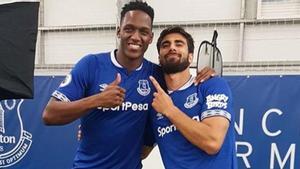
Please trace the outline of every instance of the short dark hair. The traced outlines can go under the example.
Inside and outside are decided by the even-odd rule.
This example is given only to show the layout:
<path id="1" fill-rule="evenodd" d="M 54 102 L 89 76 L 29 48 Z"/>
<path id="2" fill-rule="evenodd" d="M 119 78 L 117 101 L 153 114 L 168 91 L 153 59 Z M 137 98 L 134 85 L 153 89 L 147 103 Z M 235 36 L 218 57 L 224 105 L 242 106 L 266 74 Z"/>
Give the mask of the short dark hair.
<path id="1" fill-rule="evenodd" d="M 182 27 L 178 26 L 172 26 L 174 27 L 170 27 L 166 28 L 161 32 L 156 44 L 158 52 L 160 51 L 160 48 L 163 38 L 169 34 L 174 33 L 178 33 L 185 37 L 187 41 L 188 48 L 188 52 L 190 53 L 194 53 L 194 41 L 191 35 L 185 31 Z"/>
<path id="2" fill-rule="evenodd" d="M 144 12 L 150 16 L 151 20 L 151 24 L 153 24 L 154 15 L 154 11 L 152 7 L 150 6 L 145 2 L 140 1 L 136 0 L 137 1 L 132 1 L 124 5 L 121 12 L 121 17 L 120 21 L 121 23 L 125 15 L 128 11 L 136 10 L 140 10 Z"/>

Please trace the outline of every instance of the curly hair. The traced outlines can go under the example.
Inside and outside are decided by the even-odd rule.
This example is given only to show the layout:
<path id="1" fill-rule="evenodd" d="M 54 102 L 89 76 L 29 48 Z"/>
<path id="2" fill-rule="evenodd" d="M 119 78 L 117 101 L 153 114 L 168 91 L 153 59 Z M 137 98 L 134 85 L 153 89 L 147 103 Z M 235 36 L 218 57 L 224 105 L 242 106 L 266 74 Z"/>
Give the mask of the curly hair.
<path id="1" fill-rule="evenodd" d="M 140 10 L 144 12 L 150 16 L 151 20 L 151 24 L 153 23 L 154 15 L 154 11 L 152 7 L 150 6 L 145 2 L 140 1 L 136 0 L 137 1 L 132 1 L 124 5 L 121 12 L 121 19 L 120 21 L 121 23 L 125 15 L 128 11 L 136 10 Z"/>
<path id="2" fill-rule="evenodd" d="M 187 41 L 188 48 L 188 52 L 190 53 L 194 53 L 194 41 L 191 35 L 185 31 L 182 27 L 178 26 L 172 26 L 174 27 L 170 27 L 166 28 L 161 32 L 156 45 L 158 52 L 160 51 L 161 41 L 162 43 L 163 38 L 169 34 L 174 33 L 178 33 L 185 37 Z"/>

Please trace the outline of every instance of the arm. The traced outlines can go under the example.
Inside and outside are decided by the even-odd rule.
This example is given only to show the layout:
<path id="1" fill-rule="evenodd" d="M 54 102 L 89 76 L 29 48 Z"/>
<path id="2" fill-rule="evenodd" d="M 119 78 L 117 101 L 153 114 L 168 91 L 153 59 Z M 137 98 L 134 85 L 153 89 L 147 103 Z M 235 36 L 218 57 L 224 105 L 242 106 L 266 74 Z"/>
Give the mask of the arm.
<path id="1" fill-rule="evenodd" d="M 220 149 L 222 145 L 227 132 L 229 126 L 229 122 L 226 118 L 217 116 L 204 119 L 203 121 L 199 122 L 192 119 L 176 107 L 173 105 L 165 108 L 162 113 L 170 120 L 183 135 L 187 139 L 193 144 L 204 151 L 208 154 L 212 155 L 217 153 Z"/>
<path id="2" fill-rule="evenodd" d="M 226 118 L 217 116 L 207 118 L 200 122 L 196 121 L 192 119 L 174 105 L 171 99 L 161 88 L 155 79 L 150 77 L 153 84 L 158 91 L 154 93 L 154 97 L 152 105 L 156 111 L 161 113 L 167 117 L 176 127 L 183 135 L 187 139 L 193 144 L 207 153 L 212 155 L 218 152 L 222 145 L 227 132 L 229 126 L 229 122 Z"/>
<path id="3" fill-rule="evenodd" d="M 117 85 L 122 81 L 119 73 L 116 79 L 112 83 L 107 86 L 103 92 L 78 100 L 69 102 L 58 101 L 57 99 L 51 98 L 46 107 L 43 113 L 43 120 L 46 125 L 61 125 L 69 123 L 79 118 L 85 114 L 90 110 L 99 107 L 115 107 L 122 104 L 125 94 L 125 90 Z"/>
<path id="4" fill-rule="evenodd" d="M 51 98 L 48 103 L 43 113 L 43 120 L 46 125 L 62 125 L 67 124 L 76 120 L 86 113 L 87 113 L 87 111 L 95 107 L 91 98 L 83 98 L 83 99 L 71 102 L 66 102 L 60 101 L 54 98 Z"/>

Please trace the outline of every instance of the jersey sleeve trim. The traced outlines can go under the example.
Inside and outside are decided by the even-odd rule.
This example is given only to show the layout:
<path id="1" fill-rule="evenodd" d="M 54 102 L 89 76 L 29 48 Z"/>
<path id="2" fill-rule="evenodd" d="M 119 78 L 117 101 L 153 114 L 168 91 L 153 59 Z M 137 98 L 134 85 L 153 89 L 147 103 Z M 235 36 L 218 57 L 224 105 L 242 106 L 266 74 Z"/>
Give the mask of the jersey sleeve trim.
<path id="1" fill-rule="evenodd" d="M 67 96 L 60 92 L 56 90 L 56 92 L 55 90 L 52 94 L 52 98 L 53 97 L 61 101 L 67 102 L 71 102 L 70 101 Z"/>
<path id="2" fill-rule="evenodd" d="M 216 110 L 207 110 L 202 113 L 201 117 L 201 121 L 204 119 L 209 117 L 220 116 L 224 117 L 230 121 L 231 121 L 231 114 L 228 112 L 224 110 L 218 109 L 214 109 Z"/>

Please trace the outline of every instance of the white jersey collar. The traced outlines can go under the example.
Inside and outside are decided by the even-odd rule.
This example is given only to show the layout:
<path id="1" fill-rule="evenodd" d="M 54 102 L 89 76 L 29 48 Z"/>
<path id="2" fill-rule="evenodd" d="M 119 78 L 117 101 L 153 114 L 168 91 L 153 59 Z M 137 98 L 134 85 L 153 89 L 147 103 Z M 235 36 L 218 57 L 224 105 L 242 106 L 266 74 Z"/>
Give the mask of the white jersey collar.
<path id="1" fill-rule="evenodd" d="M 114 51 L 111 51 L 111 60 L 112 62 L 116 67 L 123 68 L 123 66 L 119 64 L 117 60 L 116 61 L 116 57 L 115 54 L 116 50 L 112 50 Z M 143 66 L 143 62 L 136 70 L 137 71 L 141 70 Z"/>
<path id="2" fill-rule="evenodd" d="M 194 84 L 194 81 L 195 77 L 191 76 L 190 78 L 183 86 L 176 90 L 168 90 L 169 95 L 170 94 L 176 91 L 179 91 L 187 89 L 189 87 Z"/>

